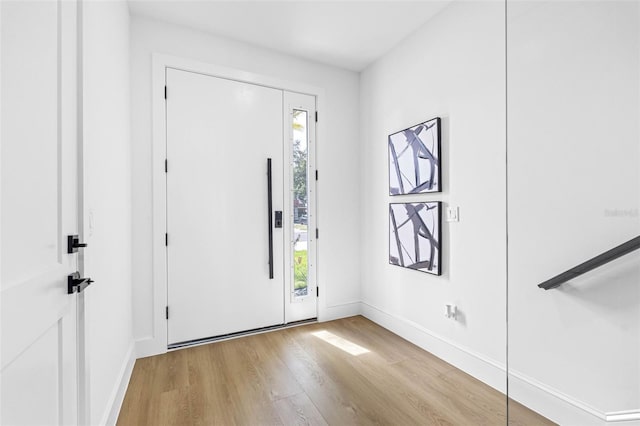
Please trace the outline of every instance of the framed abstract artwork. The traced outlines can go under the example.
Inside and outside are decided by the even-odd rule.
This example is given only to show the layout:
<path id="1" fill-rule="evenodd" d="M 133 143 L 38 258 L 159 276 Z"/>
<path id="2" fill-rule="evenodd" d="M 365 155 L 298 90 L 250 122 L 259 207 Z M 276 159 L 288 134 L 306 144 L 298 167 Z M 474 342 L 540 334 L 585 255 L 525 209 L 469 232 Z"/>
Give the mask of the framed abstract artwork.
<path id="1" fill-rule="evenodd" d="M 441 147 L 441 119 L 438 117 L 389 135 L 388 139 L 389 161 L 389 195 L 397 195 L 436 192 L 441 192 L 440 145 Z"/>
<path id="2" fill-rule="evenodd" d="M 436 275 L 441 275 L 441 202 L 418 202 L 414 203 L 389 203 L 389 264 L 416 270 Z"/>

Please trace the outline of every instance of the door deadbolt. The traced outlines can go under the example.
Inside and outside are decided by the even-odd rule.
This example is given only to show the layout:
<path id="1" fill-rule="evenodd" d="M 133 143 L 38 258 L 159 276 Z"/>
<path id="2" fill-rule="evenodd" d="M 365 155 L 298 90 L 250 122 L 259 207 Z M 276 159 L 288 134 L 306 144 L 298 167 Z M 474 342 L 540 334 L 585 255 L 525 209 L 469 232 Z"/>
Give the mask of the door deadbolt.
<path id="1" fill-rule="evenodd" d="M 68 235 L 67 242 L 68 242 L 67 253 L 74 253 L 78 252 L 78 249 L 87 247 L 87 243 L 81 243 L 78 235 Z"/>

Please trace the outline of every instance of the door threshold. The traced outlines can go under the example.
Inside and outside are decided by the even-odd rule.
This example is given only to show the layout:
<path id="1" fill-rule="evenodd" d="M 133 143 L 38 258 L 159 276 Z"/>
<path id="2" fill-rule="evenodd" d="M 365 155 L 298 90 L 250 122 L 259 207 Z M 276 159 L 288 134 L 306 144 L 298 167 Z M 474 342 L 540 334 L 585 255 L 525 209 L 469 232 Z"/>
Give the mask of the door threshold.
<path id="1" fill-rule="evenodd" d="M 237 338 L 274 331 L 295 327 L 312 323 L 318 323 L 317 318 L 311 318 L 311 319 L 296 321 L 285 324 L 264 327 L 238 332 L 192 340 L 170 344 L 167 347 L 168 351 L 172 351 L 189 347 L 198 346 L 215 342 L 234 339 Z"/>

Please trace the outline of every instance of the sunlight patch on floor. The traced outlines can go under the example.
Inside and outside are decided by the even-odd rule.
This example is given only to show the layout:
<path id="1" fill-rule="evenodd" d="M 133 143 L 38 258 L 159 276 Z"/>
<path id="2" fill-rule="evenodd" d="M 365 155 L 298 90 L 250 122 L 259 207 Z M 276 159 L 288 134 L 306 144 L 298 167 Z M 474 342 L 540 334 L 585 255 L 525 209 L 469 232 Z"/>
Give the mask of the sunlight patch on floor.
<path id="1" fill-rule="evenodd" d="M 369 350 L 341 337 L 337 336 L 332 333 L 325 330 L 315 332 L 311 334 L 338 348 L 354 356 L 358 356 L 370 352 Z"/>

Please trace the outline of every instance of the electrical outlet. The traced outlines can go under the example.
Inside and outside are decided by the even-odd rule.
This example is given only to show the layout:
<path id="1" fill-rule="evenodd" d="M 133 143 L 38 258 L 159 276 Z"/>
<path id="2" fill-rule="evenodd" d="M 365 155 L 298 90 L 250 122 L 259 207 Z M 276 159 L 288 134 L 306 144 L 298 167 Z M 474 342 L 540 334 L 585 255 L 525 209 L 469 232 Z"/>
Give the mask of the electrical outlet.
<path id="1" fill-rule="evenodd" d="M 445 317 L 451 319 L 456 320 L 457 318 L 457 307 L 454 305 L 449 304 L 445 305 Z"/>

